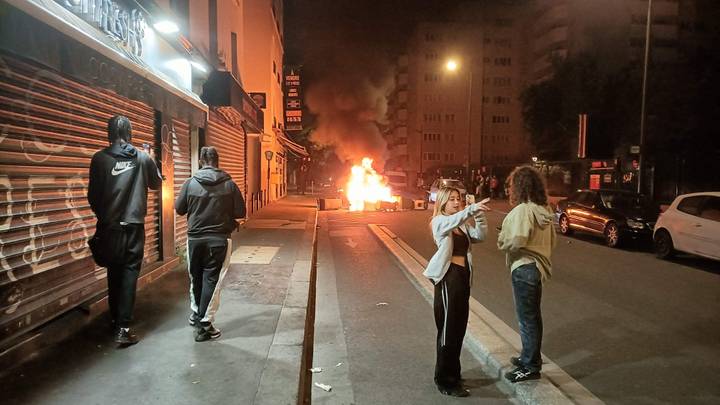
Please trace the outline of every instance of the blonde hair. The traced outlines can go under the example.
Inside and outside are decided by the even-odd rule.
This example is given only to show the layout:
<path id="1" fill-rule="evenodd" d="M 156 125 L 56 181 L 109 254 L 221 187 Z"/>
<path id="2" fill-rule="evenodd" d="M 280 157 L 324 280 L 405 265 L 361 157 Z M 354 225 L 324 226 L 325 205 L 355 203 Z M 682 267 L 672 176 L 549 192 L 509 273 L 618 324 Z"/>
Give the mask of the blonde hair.
<path id="1" fill-rule="evenodd" d="M 463 195 L 457 188 L 451 187 L 444 187 L 440 188 L 437 194 L 433 214 L 431 219 L 436 216 L 444 214 L 445 207 L 449 200 L 452 193 L 457 191 L 459 198 Z"/>

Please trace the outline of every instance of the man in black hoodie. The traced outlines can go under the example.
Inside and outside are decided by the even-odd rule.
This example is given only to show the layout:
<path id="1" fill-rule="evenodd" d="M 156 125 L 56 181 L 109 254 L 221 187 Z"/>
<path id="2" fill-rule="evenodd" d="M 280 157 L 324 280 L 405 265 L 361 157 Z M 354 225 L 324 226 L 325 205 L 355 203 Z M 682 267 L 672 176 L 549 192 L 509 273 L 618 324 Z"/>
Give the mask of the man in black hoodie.
<path id="1" fill-rule="evenodd" d="M 185 181 L 175 203 L 176 212 L 180 215 L 188 214 L 188 268 L 190 275 L 190 290 L 191 312 L 189 324 L 196 327 L 195 341 L 200 342 L 218 338 L 221 332 L 211 324 L 219 305 L 219 294 L 222 281 L 227 271 L 232 249 L 230 235 L 237 226 L 235 219 L 244 217 L 246 213 L 244 200 L 237 186 L 226 172 L 218 169 L 219 157 L 215 147 L 203 147 L 200 152 L 200 162 L 202 166 L 193 177 Z"/>
<path id="2" fill-rule="evenodd" d="M 148 153 L 140 152 L 130 144 L 132 131 L 129 119 L 123 116 L 113 116 L 108 123 L 108 139 L 110 146 L 94 154 L 90 164 L 88 198 L 91 208 L 97 217 L 96 234 L 91 243 L 92 252 L 96 262 L 107 269 L 109 310 L 112 320 L 115 341 L 122 345 L 131 345 L 137 343 L 138 339 L 129 329 L 135 298 L 137 280 L 143 259 L 145 236 L 144 224 L 147 208 L 147 198 L 148 188 L 157 189 L 162 185 L 162 179 L 154 160 Z"/>

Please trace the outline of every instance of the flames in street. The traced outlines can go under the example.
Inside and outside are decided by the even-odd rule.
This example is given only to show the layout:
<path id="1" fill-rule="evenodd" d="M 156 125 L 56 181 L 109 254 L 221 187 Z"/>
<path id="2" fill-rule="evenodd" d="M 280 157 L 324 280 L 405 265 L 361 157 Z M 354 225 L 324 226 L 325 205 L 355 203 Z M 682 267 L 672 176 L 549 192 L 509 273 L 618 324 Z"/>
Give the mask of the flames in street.
<path id="1" fill-rule="evenodd" d="M 362 161 L 361 165 L 356 165 L 352 167 L 350 179 L 347 185 L 347 190 L 346 194 L 350 204 L 349 211 L 362 211 L 368 208 L 374 209 L 379 201 L 394 202 L 395 200 L 391 194 L 391 189 L 385 183 L 383 176 L 378 174 L 372 167 L 373 159 L 365 157 Z"/>

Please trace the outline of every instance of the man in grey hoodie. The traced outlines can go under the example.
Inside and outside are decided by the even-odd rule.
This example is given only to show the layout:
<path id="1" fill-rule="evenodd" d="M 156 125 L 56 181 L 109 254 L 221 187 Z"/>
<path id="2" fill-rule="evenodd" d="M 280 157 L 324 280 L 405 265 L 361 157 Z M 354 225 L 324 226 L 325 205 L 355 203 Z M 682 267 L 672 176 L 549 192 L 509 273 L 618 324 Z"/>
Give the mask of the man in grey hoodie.
<path id="1" fill-rule="evenodd" d="M 193 177 L 185 181 L 175 203 L 176 212 L 180 215 L 188 214 L 188 268 L 190 275 L 190 298 L 192 311 L 189 321 L 190 325 L 196 327 L 195 341 L 200 342 L 218 338 L 221 331 L 213 326 L 214 315 L 219 306 L 219 296 L 221 284 L 229 266 L 229 259 L 232 251 L 230 235 L 237 226 L 235 219 L 244 217 L 246 213 L 245 203 L 237 186 L 226 172 L 218 169 L 219 157 L 215 147 L 203 147 L 200 152 L 200 162 L 202 166 Z"/>

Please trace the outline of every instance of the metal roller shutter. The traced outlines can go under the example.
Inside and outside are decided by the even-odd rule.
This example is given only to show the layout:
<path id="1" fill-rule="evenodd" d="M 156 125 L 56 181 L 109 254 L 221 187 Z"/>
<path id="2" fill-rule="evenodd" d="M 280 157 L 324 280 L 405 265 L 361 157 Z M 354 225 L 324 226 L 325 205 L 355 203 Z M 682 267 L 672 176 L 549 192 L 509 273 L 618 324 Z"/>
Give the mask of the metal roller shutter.
<path id="1" fill-rule="evenodd" d="M 93 154 L 107 145 L 106 122 L 113 114 L 124 114 L 133 122 L 133 144 L 154 143 L 154 111 L 147 105 L 120 97 L 109 91 L 93 89 L 38 66 L 4 55 L 0 55 L 0 132 L 0 306 L 0 341 L 34 327 L 106 289 L 105 271 L 95 266 L 85 242 L 94 233 L 95 219 L 86 199 L 89 163 Z M 159 192 L 150 192 L 146 222 L 145 264 L 159 260 Z"/>
<path id="2" fill-rule="evenodd" d="M 241 191 L 245 190 L 245 134 L 242 128 L 233 127 L 221 118 L 217 113 L 210 111 L 209 115 L 208 128 L 206 136 L 206 144 L 217 148 L 220 158 L 219 167 L 229 173 Z"/>
<path id="3" fill-rule="evenodd" d="M 190 140 L 190 128 L 188 124 L 177 120 L 173 120 L 173 151 L 174 173 L 174 194 L 176 199 L 184 183 L 191 175 Z M 183 250 L 185 249 L 187 237 L 187 215 L 180 216 L 175 213 L 175 237 L 176 249 Z"/>

